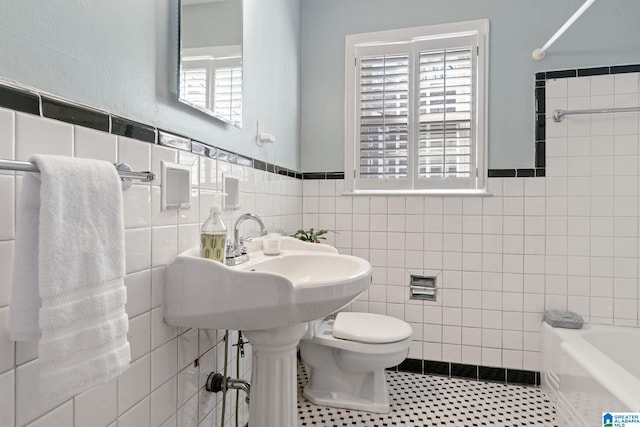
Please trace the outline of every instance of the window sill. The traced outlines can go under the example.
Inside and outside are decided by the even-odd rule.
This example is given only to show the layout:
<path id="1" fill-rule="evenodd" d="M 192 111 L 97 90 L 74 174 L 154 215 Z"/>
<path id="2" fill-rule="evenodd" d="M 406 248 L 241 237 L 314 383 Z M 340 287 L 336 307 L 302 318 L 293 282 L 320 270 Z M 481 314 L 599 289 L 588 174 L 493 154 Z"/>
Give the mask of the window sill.
<path id="1" fill-rule="evenodd" d="M 441 190 L 433 189 L 426 189 L 422 190 L 363 190 L 345 191 L 340 194 L 344 196 L 423 196 L 458 196 L 481 197 L 486 197 L 494 195 L 485 189 L 479 189 L 475 190 L 467 189 L 445 189 Z"/>

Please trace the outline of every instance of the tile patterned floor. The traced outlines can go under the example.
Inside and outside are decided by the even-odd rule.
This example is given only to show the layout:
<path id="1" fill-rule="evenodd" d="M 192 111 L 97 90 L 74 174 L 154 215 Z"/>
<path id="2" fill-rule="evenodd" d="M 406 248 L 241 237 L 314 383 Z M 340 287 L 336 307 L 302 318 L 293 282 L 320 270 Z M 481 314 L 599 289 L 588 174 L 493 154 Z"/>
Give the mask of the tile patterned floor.
<path id="1" fill-rule="evenodd" d="M 386 372 L 390 388 L 391 408 L 390 414 L 375 414 L 349 410 L 315 406 L 302 397 L 302 389 L 307 381 L 306 373 L 300 367 L 298 378 L 299 391 L 298 406 L 299 426 L 357 426 L 370 427 L 403 426 L 407 427 L 430 426 L 464 427 L 485 426 L 513 427 L 518 426 L 530 426 L 551 427 L 555 426 L 555 408 L 540 388 L 492 383 L 400 372 Z"/>

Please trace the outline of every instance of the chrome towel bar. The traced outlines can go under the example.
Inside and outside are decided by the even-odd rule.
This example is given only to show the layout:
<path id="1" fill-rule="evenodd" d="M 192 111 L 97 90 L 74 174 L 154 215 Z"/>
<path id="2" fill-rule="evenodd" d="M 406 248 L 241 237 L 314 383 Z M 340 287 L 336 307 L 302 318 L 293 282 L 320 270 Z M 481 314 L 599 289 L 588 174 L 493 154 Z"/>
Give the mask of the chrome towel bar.
<path id="1" fill-rule="evenodd" d="M 553 111 L 553 118 L 555 122 L 559 122 L 563 121 L 564 117 L 570 115 L 578 115 L 598 113 L 611 113 L 634 112 L 640 112 L 640 107 L 624 107 L 622 108 L 605 108 L 597 109 L 575 110 L 563 110 L 559 109 Z"/>
<path id="2" fill-rule="evenodd" d="M 156 174 L 151 171 L 133 172 L 129 165 L 125 163 L 116 163 L 115 166 L 122 181 L 123 190 L 127 190 L 131 185 L 131 180 L 135 179 L 144 182 L 150 182 L 156 179 Z M 34 172 L 39 173 L 40 171 L 36 165 L 32 162 L 0 159 L 0 170 L 8 170 L 26 172 Z"/>

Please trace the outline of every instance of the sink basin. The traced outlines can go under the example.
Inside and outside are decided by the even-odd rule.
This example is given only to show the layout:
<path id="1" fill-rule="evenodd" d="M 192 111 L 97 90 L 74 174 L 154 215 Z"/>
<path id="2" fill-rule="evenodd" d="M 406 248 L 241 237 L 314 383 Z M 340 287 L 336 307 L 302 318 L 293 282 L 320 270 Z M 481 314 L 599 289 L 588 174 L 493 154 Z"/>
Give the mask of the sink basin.
<path id="1" fill-rule="evenodd" d="M 179 326 L 212 329 L 262 330 L 297 324 L 321 318 L 340 309 L 351 302 L 371 284 L 371 266 L 365 259 L 339 254 L 331 246 L 304 242 L 284 236 L 281 241 L 281 255 L 265 256 L 260 249 L 249 253 L 250 261 L 236 266 L 227 266 L 215 261 L 200 258 L 198 248 L 185 251 L 176 257 L 166 268 L 165 299 L 166 305 L 165 318 L 168 323 Z M 260 238 L 253 245 L 260 248 Z"/>

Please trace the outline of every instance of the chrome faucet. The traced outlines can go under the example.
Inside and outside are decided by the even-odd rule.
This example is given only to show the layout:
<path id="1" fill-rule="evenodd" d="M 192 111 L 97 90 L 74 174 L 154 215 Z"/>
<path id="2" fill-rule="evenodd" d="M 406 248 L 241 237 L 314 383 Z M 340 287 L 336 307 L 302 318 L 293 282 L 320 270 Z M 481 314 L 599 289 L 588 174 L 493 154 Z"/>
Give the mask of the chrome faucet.
<path id="1" fill-rule="evenodd" d="M 239 226 L 245 221 L 249 219 L 256 221 L 260 227 L 261 236 L 267 235 L 267 231 L 263 221 L 259 216 L 251 213 L 246 213 L 239 216 L 236 221 L 234 227 L 234 237 L 233 242 L 228 242 L 227 247 L 226 265 L 237 265 L 249 260 L 249 259 L 243 239 L 239 237 Z"/>

